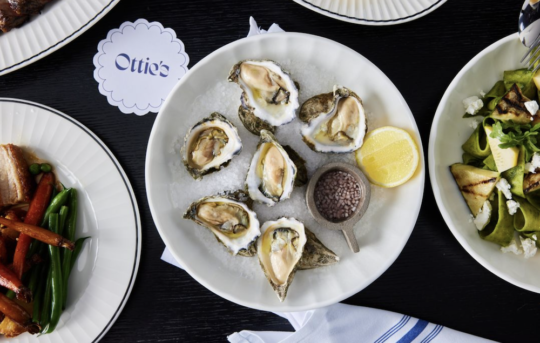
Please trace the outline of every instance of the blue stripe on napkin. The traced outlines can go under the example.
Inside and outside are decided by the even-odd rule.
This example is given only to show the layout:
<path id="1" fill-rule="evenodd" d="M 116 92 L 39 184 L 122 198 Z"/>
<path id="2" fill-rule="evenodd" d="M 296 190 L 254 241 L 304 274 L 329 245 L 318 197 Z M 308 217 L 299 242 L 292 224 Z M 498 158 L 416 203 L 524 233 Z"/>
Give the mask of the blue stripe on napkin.
<path id="1" fill-rule="evenodd" d="M 418 320 L 418 321 L 411 330 L 404 335 L 397 343 L 408 343 L 412 342 L 415 338 L 419 336 L 429 323 L 427 321 L 423 320 Z"/>
<path id="2" fill-rule="evenodd" d="M 432 341 L 442 330 L 444 327 L 440 325 L 436 325 L 436 326 L 428 336 L 423 339 L 420 343 L 428 343 Z"/>
<path id="3" fill-rule="evenodd" d="M 406 315 L 404 315 L 399 322 L 392 327 L 373 343 L 382 343 L 389 339 L 392 336 L 407 324 L 411 317 Z"/>

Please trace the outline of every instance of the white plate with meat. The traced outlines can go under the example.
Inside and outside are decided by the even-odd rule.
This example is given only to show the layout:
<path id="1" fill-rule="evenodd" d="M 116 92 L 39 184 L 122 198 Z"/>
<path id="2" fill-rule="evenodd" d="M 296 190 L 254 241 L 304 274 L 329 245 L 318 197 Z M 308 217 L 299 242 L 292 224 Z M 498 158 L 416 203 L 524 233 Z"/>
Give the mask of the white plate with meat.
<path id="1" fill-rule="evenodd" d="M 0 34 L 0 75 L 6 74 L 28 65 L 46 56 L 67 44 L 82 34 L 97 22 L 117 4 L 120 0 L 0 0 L 0 31 L 10 31 Z"/>
<path id="2" fill-rule="evenodd" d="M 49 162 L 55 169 L 58 179 L 67 188 L 77 188 L 79 203 L 78 207 L 77 237 L 89 236 L 70 277 L 67 304 L 55 331 L 38 337 L 26 333 L 8 340 L 14 342 L 97 342 L 105 335 L 121 312 L 129 296 L 135 280 L 139 263 L 141 244 L 141 231 L 138 207 L 131 185 L 121 166 L 111 152 L 100 139 L 84 126 L 69 116 L 42 105 L 20 100 L 0 98 L 0 145 L 11 144 L 19 146 L 28 154 Z M 6 181 L 4 176 L 0 181 L 3 199 L 10 198 L 15 199 L 19 196 L 6 197 Z M 20 192 L 24 198 L 24 187 L 19 187 Z"/>
<path id="3" fill-rule="evenodd" d="M 283 217 L 294 217 L 312 231 L 320 241 L 339 256 L 339 263 L 310 270 L 302 270 L 296 273 L 286 296 L 277 297 L 261 269 L 257 257 L 232 256 L 215 238 L 210 231 L 183 217 L 190 204 L 204 197 L 225 191 L 232 191 L 244 188 L 246 178 L 259 138 L 244 127 L 239 118 L 240 86 L 228 81 L 230 69 L 242 60 L 272 60 L 281 65 L 299 85 L 299 103 L 303 103 L 310 97 L 331 91 L 336 84 L 348 87 L 362 98 L 367 114 L 367 125 L 370 130 L 389 125 L 400 127 L 411 133 L 421 147 L 420 137 L 414 118 L 404 99 L 393 84 L 376 66 L 354 51 L 328 39 L 300 33 L 275 33 L 246 38 L 229 44 L 209 55 L 190 70 L 169 95 L 155 122 L 148 146 L 146 164 L 146 188 L 152 215 L 161 236 L 174 257 L 188 273 L 204 286 L 222 297 L 245 306 L 268 311 L 299 311 L 317 308 L 338 302 L 360 291 L 374 281 L 394 262 L 406 243 L 415 225 L 423 195 L 424 175 L 422 156 L 415 176 L 407 184 L 387 190 L 373 185 L 369 209 L 354 229 L 361 246 L 359 254 L 351 252 L 341 232 L 326 230 L 308 213 L 305 200 L 306 186 L 294 188 L 289 199 L 271 207 L 256 203 L 253 208 L 263 228 L 264 222 Z M 201 181 L 194 180 L 183 164 L 181 150 L 187 132 L 196 123 L 216 111 L 223 115 L 237 128 L 242 144 L 241 152 L 222 170 L 205 176 Z M 307 171 L 310 176 L 322 165 L 334 160 L 356 165 L 353 154 L 326 154 L 313 152 L 302 140 L 299 120 L 294 119 L 276 130 L 276 138 L 281 144 L 290 146 L 306 161 Z"/>

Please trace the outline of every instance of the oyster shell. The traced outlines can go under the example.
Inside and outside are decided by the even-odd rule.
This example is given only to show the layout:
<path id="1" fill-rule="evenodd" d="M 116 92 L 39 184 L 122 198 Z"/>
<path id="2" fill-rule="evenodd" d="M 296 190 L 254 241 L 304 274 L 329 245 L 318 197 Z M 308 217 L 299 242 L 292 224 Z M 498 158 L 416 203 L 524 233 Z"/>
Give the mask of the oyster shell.
<path id="1" fill-rule="evenodd" d="M 184 147 L 182 148 L 183 162 L 191 176 L 196 179 L 201 179 L 203 175 L 220 170 L 221 168 L 226 167 L 233 157 L 241 152 L 242 147 L 242 143 L 236 127 L 221 114 L 214 112 L 208 117 L 203 119 L 193 126 L 187 134 L 184 141 Z"/>
<path id="2" fill-rule="evenodd" d="M 252 159 L 246 180 L 246 188 L 251 199 L 268 205 L 273 206 L 278 202 L 289 198 L 295 185 L 298 169 L 285 149 L 280 145 L 272 134 L 266 130 L 262 130 L 259 144 L 255 153 Z"/>
<path id="3" fill-rule="evenodd" d="M 296 116 L 296 112 L 299 107 L 298 94 L 299 94 L 298 87 L 287 72 L 283 71 L 281 67 L 275 62 L 268 60 L 245 60 L 234 65 L 230 72 L 228 80 L 236 83 L 242 88 L 243 92 L 241 99 L 242 104 L 239 110 L 239 117 L 250 132 L 257 134 L 264 129 L 273 132 L 275 126 L 283 125 L 293 120 Z"/>
<path id="4" fill-rule="evenodd" d="M 329 153 L 347 153 L 358 149 L 362 146 L 364 137 L 367 131 L 367 122 L 365 113 L 361 99 L 352 91 L 344 87 L 334 86 L 334 93 L 328 93 L 315 96 L 309 99 L 303 104 L 299 114 L 299 118 L 306 123 L 302 127 L 301 132 L 304 142 L 314 151 Z"/>
<path id="5" fill-rule="evenodd" d="M 285 299 L 289 287 L 293 279 L 304 250 L 307 239 L 303 224 L 295 219 L 283 217 L 275 221 L 268 221 L 263 224 L 261 228 L 261 236 L 257 243 L 257 253 L 261 267 L 266 277 L 281 301 Z"/>
<path id="6" fill-rule="evenodd" d="M 233 193 L 225 193 L 217 195 L 205 197 L 191 204 L 184 214 L 183 218 L 192 220 L 198 224 L 210 229 L 217 239 L 221 243 L 234 255 L 251 256 L 255 256 L 255 243 L 260 234 L 260 225 L 256 213 L 251 210 L 248 205 L 252 202 L 244 191 L 238 191 Z"/>
<path id="7" fill-rule="evenodd" d="M 306 228 L 305 229 L 307 240 L 302 257 L 298 265 L 298 270 L 304 270 L 327 266 L 335 264 L 341 259 L 331 250 L 326 247 L 315 235 L 315 234 Z"/>

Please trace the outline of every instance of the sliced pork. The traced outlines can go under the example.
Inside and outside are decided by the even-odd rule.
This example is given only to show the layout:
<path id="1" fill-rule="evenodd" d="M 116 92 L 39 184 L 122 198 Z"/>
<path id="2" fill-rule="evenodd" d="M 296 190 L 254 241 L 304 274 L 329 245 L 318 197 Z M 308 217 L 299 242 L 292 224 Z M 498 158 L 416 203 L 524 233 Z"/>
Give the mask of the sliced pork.
<path id="1" fill-rule="evenodd" d="M 40 12 L 46 4 L 53 0 L 8 0 L 12 8 L 17 14 L 22 15 L 27 15 L 36 14 Z"/>
<path id="2" fill-rule="evenodd" d="M 0 31 L 7 32 L 14 28 L 21 26 L 28 18 L 28 15 L 21 15 L 16 12 L 13 8 L 9 0 L 0 0 Z"/>
<path id="3" fill-rule="evenodd" d="M 47 3 L 51 2 L 53 0 L 0 0 L 0 31 L 7 32 L 22 25 L 31 15 L 39 13 Z"/>
<path id="4" fill-rule="evenodd" d="M 22 149 L 17 146 L 10 144 L 5 145 L 0 145 L 0 208 L 24 202 L 30 202 L 35 183 L 33 178 L 29 171 L 28 165 L 23 155 Z"/>

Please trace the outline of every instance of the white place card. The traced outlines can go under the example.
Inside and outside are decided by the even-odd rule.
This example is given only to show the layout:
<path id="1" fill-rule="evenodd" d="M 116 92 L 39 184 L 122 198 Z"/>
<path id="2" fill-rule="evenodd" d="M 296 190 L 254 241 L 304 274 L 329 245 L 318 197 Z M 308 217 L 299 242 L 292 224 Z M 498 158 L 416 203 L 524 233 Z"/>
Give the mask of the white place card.
<path id="1" fill-rule="evenodd" d="M 93 60 L 95 68 L 94 76 L 99 85 L 99 90 L 102 95 L 106 96 L 110 104 L 118 107 L 124 114 L 133 113 L 137 115 L 143 115 L 149 112 L 158 112 L 172 88 L 188 71 L 189 58 L 184 49 L 184 45 L 173 30 L 157 22 L 149 22 L 143 18 L 133 22 L 125 22 L 118 29 L 114 29 L 109 32 L 106 39 L 102 40 L 98 46 L 98 51 Z"/>

